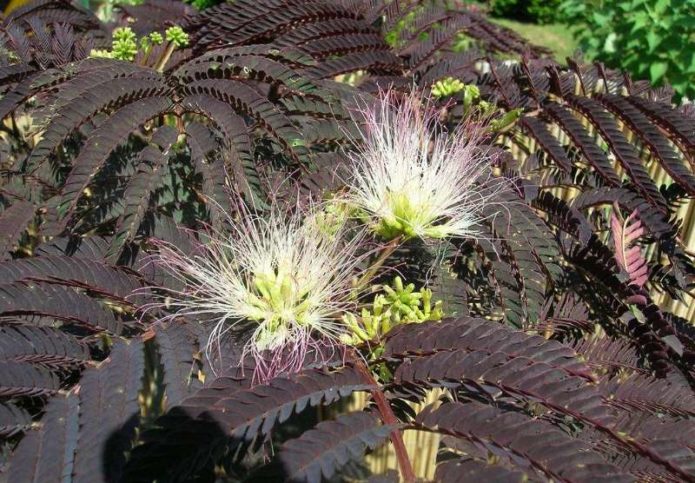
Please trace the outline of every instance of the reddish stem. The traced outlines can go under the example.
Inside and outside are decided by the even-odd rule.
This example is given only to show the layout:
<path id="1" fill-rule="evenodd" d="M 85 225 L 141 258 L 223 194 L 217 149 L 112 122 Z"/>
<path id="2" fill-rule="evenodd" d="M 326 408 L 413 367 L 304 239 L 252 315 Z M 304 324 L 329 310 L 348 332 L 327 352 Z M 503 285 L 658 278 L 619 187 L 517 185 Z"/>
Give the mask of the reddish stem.
<path id="1" fill-rule="evenodd" d="M 370 391 L 379 412 L 384 423 L 388 425 L 398 425 L 399 422 L 392 410 L 383 392 L 374 378 L 370 370 L 359 357 L 356 360 L 356 366 L 370 384 L 377 387 Z M 394 447 L 399 468 L 404 481 L 407 483 L 412 483 L 416 481 L 415 474 L 404 443 L 401 431 L 398 429 L 393 429 L 390 434 L 390 439 Z"/>

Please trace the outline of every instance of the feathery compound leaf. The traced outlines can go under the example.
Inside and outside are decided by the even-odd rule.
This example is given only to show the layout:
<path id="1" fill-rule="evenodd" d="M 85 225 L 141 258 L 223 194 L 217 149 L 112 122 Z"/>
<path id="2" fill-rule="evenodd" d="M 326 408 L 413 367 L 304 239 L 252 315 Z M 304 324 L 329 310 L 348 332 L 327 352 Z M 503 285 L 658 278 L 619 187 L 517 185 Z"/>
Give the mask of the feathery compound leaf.
<path id="1" fill-rule="evenodd" d="M 695 399 L 692 394 L 692 390 L 686 385 L 655 378 L 640 374 L 634 374 L 628 377 L 617 377 L 601 382 L 601 390 L 606 396 L 609 403 L 630 413 L 641 412 L 649 413 L 659 417 L 670 415 L 677 417 L 695 417 Z"/>
<path id="2" fill-rule="evenodd" d="M 677 462 L 671 453 L 663 454 L 639 441 L 626 437 L 616 423 L 615 412 L 604 400 L 599 390 L 585 379 L 567 374 L 546 363 L 536 363 L 533 358 L 517 357 L 512 358 L 500 352 L 459 350 L 441 351 L 430 355 L 408 358 L 395 370 L 394 383 L 399 386 L 428 384 L 434 386 L 459 387 L 460 394 L 497 400 L 515 401 L 514 405 L 525 407 L 530 403 L 538 404 L 564 417 L 570 417 L 596 431 L 599 439 L 609 437 L 610 444 L 647 460 L 661 471 L 670 475 L 682 477 L 689 474 L 689 459 Z"/>
<path id="3" fill-rule="evenodd" d="M 459 459 L 445 461 L 438 464 L 435 474 L 435 480 L 444 483 L 458 483 L 466 481 L 478 481 L 506 483 L 521 483 L 527 481 L 528 477 L 524 472 L 518 471 L 510 470 L 501 466 L 494 466 L 487 463 L 464 457 Z"/>
<path id="4" fill-rule="evenodd" d="M 564 479 L 571 481 L 633 481 L 628 475 L 623 474 L 614 466 L 605 461 L 586 443 L 570 437 L 549 423 L 533 419 L 516 412 L 502 410 L 475 402 L 459 403 L 446 403 L 434 411 L 430 405 L 418 415 L 416 422 L 439 431 L 472 441 L 487 447 L 490 452 L 508 457 L 513 463 L 537 478 Z"/>
<path id="5" fill-rule="evenodd" d="M 44 256 L 11 261 L 0 264 L 0 286 L 31 280 L 50 282 L 81 287 L 117 298 L 124 299 L 142 285 L 137 276 L 129 271 L 108 265 L 105 263 L 84 258 L 79 258 L 64 256 Z"/>
<path id="6" fill-rule="evenodd" d="M 51 189 L 38 192 L 36 206 L 43 202 L 46 215 L 38 229 L 47 235 L 99 232 L 115 233 L 108 255 L 110 261 L 126 255 L 122 249 L 150 231 L 160 212 L 186 219 L 187 224 L 207 210 L 215 227 L 221 217 L 219 208 L 228 204 L 226 192 L 229 188 L 247 196 L 258 208 L 265 205 L 265 187 L 261 182 L 259 164 L 268 162 L 283 170 L 305 168 L 347 140 L 340 124 L 334 120 L 336 111 L 345 119 L 331 92 L 299 72 L 312 62 L 305 55 L 264 45 L 217 49 L 187 60 L 183 55 L 174 68 L 160 72 L 128 62 L 92 58 L 45 73 L 22 83 L 0 101 L 0 111 L 9 114 L 27 108 L 32 115 L 37 109 L 21 104 L 33 96 L 42 100 L 35 122 L 40 124 L 42 138 L 27 140 L 30 155 L 15 160 L 14 169 Z M 175 134 L 172 139 L 164 139 L 167 132 Z"/>
<path id="7" fill-rule="evenodd" d="M 639 218 L 639 213 L 636 209 L 625 219 L 623 219 L 618 205 L 614 202 L 611 220 L 611 225 L 614 243 L 616 260 L 621 268 L 628 274 L 630 283 L 640 288 L 644 286 L 648 279 L 648 268 L 647 263 L 641 253 L 641 248 L 636 242 L 640 237 L 644 235 L 645 231 Z"/>
<path id="8" fill-rule="evenodd" d="M 8 481 L 13 481 L 31 483 L 40 483 L 61 481 L 65 478 L 70 478 L 74 461 L 74 456 L 79 430 L 79 423 L 78 419 L 79 403 L 78 396 L 73 393 L 66 397 L 60 396 L 53 398 L 46 408 L 46 411 L 41 421 L 41 429 L 27 434 L 22 440 L 16 449 L 9 462 Z"/>
<path id="9" fill-rule="evenodd" d="M 675 142 L 682 148 L 684 152 L 688 153 L 692 156 L 695 155 L 695 132 L 692 121 L 679 113 L 670 103 L 657 102 L 653 102 L 638 96 L 631 96 L 626 99 L 649 117 L 660 127 L 666 130 L 675 138 Z"/>
<path id="10" fill-rule="evenodd" d="M 637 134 L 648 147 L 655 158 L 660 161 L 661 165 L 676 182 L 690 195 L 695 194 L 695 178 L 692 173 L 692 168 L 687 167 L 687 160 L 681 159 L 669 141 L 668 137 L 662 134 L 657 125 L 653 123 L 641 112 L 624 97 L 613 95 L 608 95 L 597 98 L 600 102 L 630 126 L 631 130 Z"/>
<path id="11" fill-rule="evenodd" d="M 566 108 L 560 105 L 551 102 L 545 105 L 545 111 L 570 137 L 574 145 L 580 150 L 584 157 L 596 170 L 606 184 L 613 186 L 620 186 L 621 182 L 614 168 L 605 153 L 597 144 L 579 120 Z"/>
<path id="12" fill-rule="evenodd" d="M 161 126 L 153 136 L 153 142 L 138 154 L 137 171 L 128 183 L 123 196 L 124 212 L 118 219 L 107 257 L 114 259 L 124 244 L 133 239 L 151 203 L 151 193 L 162 184 L 163 172 L 168 160 L 169 150 L 177 138 L 177 130 L 170 126 Z"/>
<path id="13" fill-rule="evenodd" d="M 430 383 L 436 386 L 440 385 L 439 381 L 458 381 L 465 384 L 489 386 L 500 390 L 512 396 L 537 402 L 555 410 L 572 414 L 591 413 L 599 420 L 607 420 L 611 418 L 598 393 L 590 387 L 584 379 L 569 376 L 547 364 L 535 363 L 528 359 L 520 357 L 508 360 L 506 355 L 497 352 L 490 354 L 479 351 L 454 351 L 450 352 L 440 352 L 432 356 L 406 362 L 398 367 L 395 376 L 396 383 Z"/>
<path id="14" fill-rule="evenodd" d="M 576 359 L 576 353 L 571 349 L 555 341 L 549 341 L 539 336 L 530 336 L 501 324 L 483 319 L 463 317 L 439 322 L 427 322 L 415 325 L 405 325 L 397 327 L 389 333 L 383 357 L 387 358 L 404 359 L 412 355 L 423 356 L 440 352 L 461 351 L 465 350 L 489 353 L 505 354 L 508 361 L 523 357 L 550 365 L 571 375 L 593 380 L 591 369 Z"/>
<path id="15" fill-rule="evenodd" d="M 138 482 L 156 479 L 185 479 L 206 465 L 213 454 L 227 439 L 233 449 L 253 442 L 257 437 L 269 434 L 276 424 L 286 421 L 292 414 L 301 412 L 308 407 L 330 404 L 357 391 L 364 391 L 372 388 L 371 383 L 366 383 L 360 371 L 349 366 L 331 371 L 307 369 L 286 377 L 276 377 L 264 385 L 250 387 L 250 378 L 240 378 L 239 374 L 219 377 L 208 386 L 188 397 L 156 421 L 156 428 L 142 434 L 143 443 L 135 448 L 125 474 L 128 481 Z"/>
<path id="16" fill-rule="evenodd" d="M 123 326 L 122 322 L 116 319 L 113 313 L 93 298 L 78 292 L 69 287 L 27 282 L 16 282 L 11 284 L 0 285 L 0 315 L 41 315 L 74 322 L 93 329 L 103 329 L 115 334 L 121 333 Z"/>
<path id="17" fill-rule="evenodd" d="M 360 372 L 350 366 L 333 371 L 323 371 L 310 368 L 288 378 L 282 377 L 275 378 L 265 386 L 260 386 L 243 390 L 229 397 L 219 393 L 217 401 L 208 399 L 205 405 L 199 406 L 198 398 L 200 394 L 184 401 L 181 405 L 188 414 L 195 415 L 203 414 L 221 424 L 232 437 L 250 441 L 260 434 L 267 434 L 277 422 L 282 422 L 295 412 L 300 412 L 308 406 L 325 405 L 336 401 L 356 391 L 364 391 L 373 387 L 365 381 Z M 203 389 L 203 394 L 209 394 Z"/>
<path id="18" fill-rule="evenodd" d="M 15 248 L 17 243 L 29 224 L 31 223 L 35 216 L 35 206 L 30 202 L 21 200 L 17 201 L 0 213 L 0 260 L 4 260 L 10 258 L 10 252 Z"/>
<path id="19" fill-rule="evenodd" d="M 634 370 L 639 370 L 639 353 L 635 345 L 628 340 L 617 338 L 592 336 L 576 340 L 571 345 L 574 350 L 591 366 L 597 369 L 615 369 L 626 368 Z M 565 322 L 573 322 L 569 320 Z"/>
<path id="20" fill-rule="evenodd" d="M 45 366 L 51 368 L 70 368 L 90 360 L 89 348 L 80 342 L 76 338 L 57 329 L 46 327 L 20 326 L 0 326 L 0 361 L 28 362 Z"/>
<path id="21" fill-rule="evenodd" d="M 111 153 L 136 127 L 166 110 L 170 105 L 170 101 L 165 97 L 150 97 L 127 105 L 115 113 L 90 136 L 89 140 L 75 160 L 72 169 L 67 178 L 63 190 L 61 208 L 69 215 L 75 207 L 83 191 L 101 168 L 103 164 Z"/>
<path id="22" fill-rule="evenodd" d="M 617 124 L 613 119 L 601 106 L 598 102 L 592 99 L 575 96 L 566 96 L 565 99 L 569 101 L 570 105 L 587 117 L 605 139 L 617 159 L 621 164 L 638 190 L 649 202 L 662 211 L 667 212 L 667 206 L 665 200 L 661 194 L 639 158 L 632 144 L 628 142 L 626 136 L 618 129 Z"/>
<path id="23" fill-rule="evenodd" d="M 25 362 L 12 362 L 0 361 L 0 397 L 8 397 L 31 396 L 48 395 L 56 393 L 60 387 L 58 378 L 50 371 L 44 368 Z"/>
<path id="24" fill-rule="evenodd" d="M 314 428 L 305 432 L 298 438 L 286 442 L 279 451 L 277 458 L 279 464 L 282 468 L 282 481 L 317 483 L 329 479 L 349 461 L 362 458 L 367 449 L 374 449 L 386 440 L 394 426 L 380 425 L 379 420 L 374 414 L 363 412 L 353 412 L 339 417 L 335 420 L 321 422 Z"/>
<path id="25" fill-rule="evenodd" d="M 176 321 L 165 325 L 158 325 L 154 328 L 156 336 L 156 342 L 164 374 L 164 381 L 166 389 L 166 395 L 167 407 L 177 406 L 188 396 L 201 389 L 201 384 L 196 375 L 200 363 L 196 360 L 202 357 L 203 348 L 199 347 L 196 335 L 190 327 L 183 322 Z"/>
<path id="26" fill-rule="evenodd" d="M 29 434 L 21 441 L 10 462 L 10 477 L 12 481 L 35 482 L 60 481 L 65 478 L 81 482 L 95 482 L 118 481 L 124 458 L 124 452 L 129 449 L 139 414 L 138 397 L 141 389 L 144 364 L 143 343 L 138 341 L 127 343 L 118 341 L 114 346 L 109 358 L 98 367 L 89 369 L 78 386 L 67 397 L 57 396 L 51 400 L 41 421 L 42 429 Z"/>
<path id="27" fill-rule="evenodd" d="M 145 362 L 143 343 L 138 340 L 129 343 L 119 342 L 115 344 L 108 358 L 97 368 L 87 371 L 81 381 L 78 389 L 74 390 L 79 396 L 80 401 L 79 420 L 79 433 L 77 441 L 73 471 L 73 481 L 88 483 L 119 481 L 125 460 L 125 451 L 129 450 L 140 415 L 138 399 L 141 391 Z"/>
<path id="28" fill-rule="evenodd" d="M 32 420 L 31 415 L 25 410 L 10 403 L 0 403 L 0 439 L 8 438 L 20 432 L 28 430 L 31 426 Z"/>

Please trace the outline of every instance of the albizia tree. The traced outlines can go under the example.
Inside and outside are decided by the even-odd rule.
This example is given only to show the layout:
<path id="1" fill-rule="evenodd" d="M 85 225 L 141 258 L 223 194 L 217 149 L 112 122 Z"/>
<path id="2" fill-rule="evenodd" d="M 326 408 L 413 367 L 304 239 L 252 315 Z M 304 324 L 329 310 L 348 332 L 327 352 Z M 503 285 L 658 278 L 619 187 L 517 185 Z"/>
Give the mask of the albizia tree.
<path id="1" fill-rule="evenodd" d="M 110 43 L 110 30 L 85 10 L 65 2 L 36 2 L 12 13 L 2 25 L 0 192 L 0 470 L 10 482 L 87 481 L 91 482 L 399 480 L 476 481 L 689 481 L 695 477 L 692 325 L 655 303 L 656 297 L 689 300 L 695 266 L 679 232 L 678 208 L 695 190 L 691 165 L 695 151 L 691 109 L 671 105 L 667 93 L 603 68 L 573 62 L 566 69 L 507 30 L 490 24 L 478 10 L 438 1 L 406 2 L 239 0 L 196 13 L 179 3 L 158 0 L 124 8 L 115 16 L 123 24 Z M 376 475 L 364 457 L 384 446 L 395 453 L 394 471 Z M 432 462 L 407 445 L 411 434 L 432 434 Z"/>

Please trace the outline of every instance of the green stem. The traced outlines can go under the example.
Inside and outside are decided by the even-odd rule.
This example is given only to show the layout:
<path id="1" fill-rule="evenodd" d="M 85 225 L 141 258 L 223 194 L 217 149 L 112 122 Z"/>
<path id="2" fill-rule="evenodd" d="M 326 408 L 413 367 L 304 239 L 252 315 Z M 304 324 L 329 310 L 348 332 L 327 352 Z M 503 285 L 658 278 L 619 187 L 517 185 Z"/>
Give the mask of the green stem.
<path id="1" fill-rule="evenodd" d="M 171 57 L 171 56 L 176 48 L 176 44 L 174 42 L 170 42 L 162 55 L 155 66 L 155 70 L 159 72 L 163 72 L 164 68 Z"/>
<path id="2" fill-rule="evenodd" d="M 391 241 L 390 243 L 383 248 L 379 256 L 360 278 L 357 283 L 358 290 L 364 287 L 366 284 L 370 282 L 377 272 L 400 245 L 404 237 L 400 236 Z"/>

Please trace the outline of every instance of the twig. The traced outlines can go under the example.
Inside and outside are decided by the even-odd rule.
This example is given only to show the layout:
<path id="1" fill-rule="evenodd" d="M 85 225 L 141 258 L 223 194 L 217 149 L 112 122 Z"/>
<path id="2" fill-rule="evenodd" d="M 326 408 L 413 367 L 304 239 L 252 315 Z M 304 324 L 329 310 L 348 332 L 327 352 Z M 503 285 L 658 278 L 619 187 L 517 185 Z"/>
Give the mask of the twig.
<path id="1" fill-rule="evenodd" d="M 374 378 L 370 370 L 358 355 L 355 363 L 357 368 L 363 375 L 370 385 L 377 386 L 370 392 L 376 404 L 378 410 L 384 423 L 388 425 L 398 425 L 399 422 L 392 410 L 383 392 Z M 407 483 L 412 483 L 416 481 L 416 477 L 409 457 L 406 449 L 400 429 L 396 428 L 390 432 L 390 439 L 394 447 L 399 468 L 404 481 Z"/>
<path id="2" fill-rule="evenodd" d="M 357 287 L 359 288 L 363 287 L 366 283 L 370 282 L 378 270 L 400 245 L 402 241 L 402 237 L 400 236 L 391 241 L 388 245 L 386 245 L 375 262 L 370 266 L 360 278 L 357 283 Z"/>

